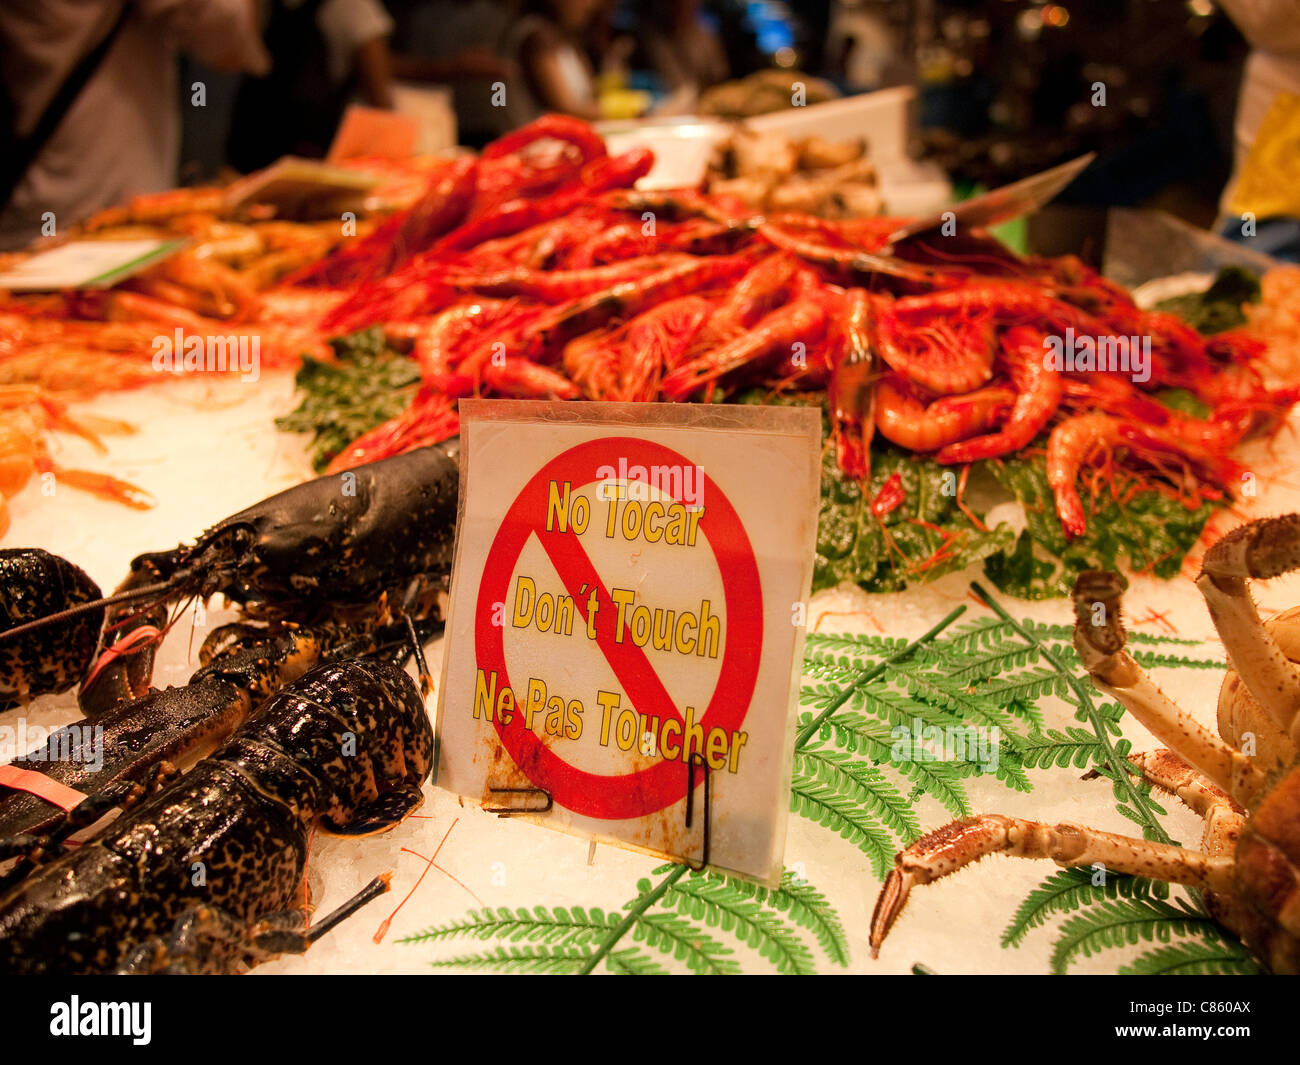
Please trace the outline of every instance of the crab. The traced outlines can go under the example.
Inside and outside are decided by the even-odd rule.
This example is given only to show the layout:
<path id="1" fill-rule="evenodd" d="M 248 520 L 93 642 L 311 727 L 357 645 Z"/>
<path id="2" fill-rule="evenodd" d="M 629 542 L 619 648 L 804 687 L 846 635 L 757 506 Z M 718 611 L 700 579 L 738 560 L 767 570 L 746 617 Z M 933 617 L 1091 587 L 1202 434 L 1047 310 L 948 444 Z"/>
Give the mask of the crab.
<path id="1" fill-rule="evenodd" d="M 1272 578 L 1300 566 L 1300 513 L 1253 521 L 1224 536 L 1207 551 L 1197 583 L 1228 654 L 1230 667 L 1219 696 L 1217 736 L 1170 700 L 1125 649 L 1126 635 L 1119 613 L 1123 579 L 1111 572 L 1081 573 L 1074 588 L 1075 647 L 1096 688 L 1119 702 L 1167 748 L 1129 756 L 1135 772 L 1159 789 L 1174 794 L 1205 821 L 1200 850 L 1144 840 L 1068 823 L 1050 824 L 995 814 L 969 817 L 936 830 L 899 853 L 875 904 L 869 941 L 874 958 L 912 891 L 993 853 L 1052 860 L 1064 867 L 1090 867 L 1100 862 L 1107 870 L 1199 888 L 1209 913 L 1274 973 L 1300 973 L 1300 626 L 1300 606 L 1262 622 L 1249 591 L 1249 578 Z"/>

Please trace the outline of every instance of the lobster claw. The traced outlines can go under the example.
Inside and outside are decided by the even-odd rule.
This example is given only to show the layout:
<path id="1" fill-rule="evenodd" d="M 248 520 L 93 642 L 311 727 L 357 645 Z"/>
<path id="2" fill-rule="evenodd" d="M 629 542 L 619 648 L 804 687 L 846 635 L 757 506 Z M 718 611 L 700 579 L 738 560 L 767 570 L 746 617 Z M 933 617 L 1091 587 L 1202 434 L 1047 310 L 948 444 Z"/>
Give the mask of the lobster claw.
<path id="1" fill-rule="evenodd" d="M 92 654 L 104 615 L 103 609 L 91 610 L 9 641 L 0 653 L 0 712 L 25 703 L 32 697 L 49 693 L 61 693 L 76 684 L 86 659 Z M 40 548 L 0 550 L 0 630 L 8 630 L 100 598 L 100 588 L 80 567 Z"/>

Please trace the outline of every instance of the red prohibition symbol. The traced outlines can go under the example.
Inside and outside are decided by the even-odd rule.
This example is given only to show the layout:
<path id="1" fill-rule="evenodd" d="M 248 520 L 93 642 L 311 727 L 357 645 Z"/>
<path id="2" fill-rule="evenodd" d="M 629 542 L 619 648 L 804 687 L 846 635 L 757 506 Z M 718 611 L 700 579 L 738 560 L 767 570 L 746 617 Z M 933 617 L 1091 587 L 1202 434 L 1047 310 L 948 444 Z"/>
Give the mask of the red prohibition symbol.
<path id="1" fill-rule="evenodd" d="M 578 444 L 544 465 L 520 492 L 503 519 L 489 551 L 480 584 L 475 625 L 475 651 L 478 668 L 497 673 L 500 685 L 511 686 L 504 655 L 504 625 L 493 625 L 494 604 L 509 602 L 509 586 L 525 542 L 536 535 L 585 623 L 587 594 L 597 588 L 597 647 L 606 658 L 633 708 L 649 718 L 683 719 L 642 649 L 631 642 L 615 643 L 615 605 L 572 528 L 563 533 L 545 529 L 549 482 L 570 483 L 574 491 L 599 480 L 598 471 L 624 457 L 629 465 L 686 467 L 693 464 L 671 448 L 636 437 L 611 437 Z M 763 624 L 762 589 L 753 550 L 739 515 L 707 473 L 703 482 L 706 510 L 699 526 L 717 562 L 724 590 L 725 633 L 718 679 L 704 714 L 698 721 L 706 733 L 715 725 L 732 732 L 742 725 L 755 689 L 762 649 Z M 549 793 L 557 805 L 592 818 L 614 820 L 638 818 L 661 810 L 686 797 L 688 772 L 685 763 L 666 760 L 620 776 L 589 773 L 569 763 L 532 730 L 524 727 L 524 715 L 516 712 L 508 726 L 493 720 L 503 746 L 533 785 Z M 696 773 L 697 787 L 705 774 Z"/>

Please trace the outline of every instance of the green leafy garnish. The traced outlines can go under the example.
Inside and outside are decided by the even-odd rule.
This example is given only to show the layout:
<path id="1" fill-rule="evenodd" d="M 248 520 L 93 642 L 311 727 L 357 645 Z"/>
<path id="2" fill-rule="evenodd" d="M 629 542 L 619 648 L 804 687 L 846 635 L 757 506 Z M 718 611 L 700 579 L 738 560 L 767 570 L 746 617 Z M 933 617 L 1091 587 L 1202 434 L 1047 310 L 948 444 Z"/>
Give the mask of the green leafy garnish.
<path id="1" fill-rule="evenodd" d="M 824 457 L 814 590 L 848 581 L 870 592 L 893 592 L 982 561 L 985 574 L 1000 591 L 1030 600 L 1067 596 L 1078 573 L 1090 569 L 1150 570 L 1163 579 L 1175 576 L 1212 513 L 1212 505 L 1204 502 L 1193 508 L 1154 489 L 1139 490 L 1121 502 L 1107 494 L 1100 497 L 1083 536 L 1068 540 L 1056 512 L 1043 455 L 1031 453 L 972 465 L 970 481 L 1001 486 L 1001 499 L 1014 499 L 1025 511 L 1027 527 L 1017 536 L 1005 522 L 982 530 L 957 503 L 958 469 L 891 449 L 873 452 L 869 492 L 839 476 L 831 449 Z M 896 472 L 904 494 L 902 503 L 882 517 L 872 512 L 871 502 Z"/>
<path id="2" fill-rule="evenodd" d="M 1256 302 L 1260 297 L 1260 286 L 1257 278 L 1252 272 L 1237 266 L 1227 266 L 1220 270 L 1211 286 L 1204 292 L 1169 298 L 1158 303 L 1157 309 L 1174 313 L 1203 334 L 1209 335 L 1235 328 L 1245 323 L 1246 319 L 1242 308 L 1243 304 Z"/>
<path id="3" fill-rule="evenodd" d="M 1167 408 L 1181 414 L 1200 419 L 1208 418 L 1212 410 L 1211 406 L 1205 403 L 1189 390 L 1179 388 L 1177 389 L 1163 389 L 1153 394 L 1153 398 Z"/>
<path id="4" fill-rule="evenodd" d="M 1069 595 L 1077 574 L 1093 569 L 1149 571 L 1164 579 L 1176 576 L 1187 553 L 1193 548 L 1214 508 L 1206 501 L 1193 508 L 1161 492 L 1150 489 L 1137 491 L 1122 503 L 1108 494 L 1099 497 L 1096 511 L 1089 514 L 1086 533 L 1068 540 L 1056 512 L 1047 477 L 1045 460 L 1029 456 L 989 465 L 989 471 L 1024 507 L 1027 523 L 1011 550 L 985 559 L 985 573 L 1000 591 L 1030 600 Z"/>
<path id="5" fill-rule="evenodd" d="M 421 376 L 414 360 L 386 348 L 382 329 L 377 327 L 330 341 L 339 361 L 331 364 L 305 356 L 294 382 L 303 399 L 293 412 L 276 420 L 279 430 L 314 433 L 312 445 L 313 467 L 322 471 L 333 458 L 364 433 L 407 409 Z"/>
<path id="6" fill-rule="evenodd" d="M 898 591 L 912 583 L 932 579 L 1011 548 L 1014 536 L 1009 526 L 1001 525 L 989 531 L 978 530 L 961 510 L 957 501 L 958 470 L 893 449 L 872 453 L 872 476 L 867 494 L 859 484 L 841 479 L 832 448 L 823 455 L 822 484 L 814 589 L 829 587 L 847 580 L 874 592 Z M 894 474 L 898 474 L 904 500 L 882 516 L 874 513 L 871 504 Z"/>

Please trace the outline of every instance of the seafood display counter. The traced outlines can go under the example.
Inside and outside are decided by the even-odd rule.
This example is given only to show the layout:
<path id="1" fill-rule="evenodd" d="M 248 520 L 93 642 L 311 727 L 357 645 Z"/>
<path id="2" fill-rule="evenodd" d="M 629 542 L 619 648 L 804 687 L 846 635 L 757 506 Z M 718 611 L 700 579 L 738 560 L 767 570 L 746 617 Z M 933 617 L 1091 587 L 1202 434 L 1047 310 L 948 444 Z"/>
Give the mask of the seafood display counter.
<path id="1" fill-rule="evenodd" d="M 14 283 L 37 257 L 15 256 L 0 305 L 6 431 L 1 458 L 10 668 L 0 783 L 0 962 L 16 970 L 339 972 L 886 973 L 1292 971 L 1299 965 L 1286 899 L 1260 872 L 1286 840 L 1297 694 L 1292 609 L 1299 595 L 1300 493 L 1293 462 L 1300 382 L 1295 271 L 1226 269 L 1143 299 L 1074 257 L 1017 256 L 980 229 L 947 234 L 853 209 L 878 206 L 863 151 L 797 135 L 770 148 L 791 164 L 736 190 L 743 171 L 716 170 L 712 190 L 643 188 L 654 154 L 641 146 L 614 155 L 586 124 L 550 115 L 482 150 L 326 180 L 344 221 L 288 219 L 256 197 L 274 182 L 146 197 L 86 222 L 75 239 L 183 241 L 169 255 L 99 284 L 53 291 Z M 782 870 L 767 881 L 688 866 L 501 816 L 429 783 L 456 530 L 467 401 L 545 399 L 562 413 L 619 403 L 652 412 L 690 402 L 817 409 L 823 424 L 815 553 L 791 568 L 811 573 L 812 595 L 788 606 L 803 656 L 765 665 L 797 676 L 783 758 L 790 790 Z M 86 946 L 69 927 L 112 921 L 115 945 Z M 824 185 L 830 162 L 852 171 L 854 196 Z M 791 507 L 757 491 L 747 507 Z"/>
<path id="2" fill-rule="evenodd" d="M 655 860 L 605 845 L 590 852 L 587 842 L 463 806 L 452 796 L 426 784 L 424 806 L 388 835 L 352 840 L 317 834 L 311 846 L 308 880 L 317 914 L 327 914 L 381 875 L 392 872 L 392 890 L 334 929 L 303 955 L 268 961 L 254 973 L 420 973 L 482 969 L 489 957 L 526 941 L 512 938 L 512 922 L 546 924 L 536 912 L 617 915 L 658 865 Z M 102 586 L 113 587 L 138 552 L 180 542 L 245 505 L 310 476 L 310 460 L 303 439 L 274 431 L 271 420 L 294 404 L 291 376 L 271 373 L 253 396 L 235 382 L 185 382 L 100 398 L 86 408 L 105 417 L 132 417 L 141 428 L 114 450 L 118 472 L 149 487 L 159 504 L 143 514 L 67 491 L 48 498 L 26 492 L 13 501 L 10 543 L 36 542 L 84 566 Z M 872 959 L 867 934 L 883 861 L 809 816 L 791 817 L 785 863 L 814 886 L 838 924 L 822 928 L 823 938 L 785 918 L 809 955 L 805 967 L 821 972 L 906 973 L 918 962 L 939 973 L 1051 972 L 1057 937 L 1050 923 L 1004 944 L 1003 935 L 1019 908 L 1051 872 L 1043 863 L 995 857 L 916 891 L 877 959 Z M 1177 638 L 1159 652 L 1206 668 L 1168 665 L 1153 670 L 1163 690 L 1203 726 L 1216 731 L 1215 699 L 1224 652 L 1199 592 L 1187 575 L 1173 580 L 1133 577 L 1124 607 L 1136 639 Z M 859 640 L 917 638 L 956 606 L 969 603 L 976 620 L 987 624 L 993 617 L 970 602 L 967 572 L 901 593 L 878 596 L 843 588 L 818 592 L 809 608 L 810 631 L 835 635 L 847 654 Z M 989 773 L 966 780 L 961 800 L 972 810 L 1051 823 L 1063 821 L 1132 835 L 1105 780 L 1080 780 L 1082 770 L 1069 763 L 1025 773 L 1031 790 L 1016 789 Z M 196 667 L 194 651 L 213 628 L 238 616 L 214 604 L 199 621 L 184 612 L 159 652 L 154 684 L 184 684 Z M 786 965 L 723 932 L 714 933 L 729 952 L 712 965 L 765 973 Z M 1073 622 L 1069 601 L 1002 601 L 1017 619 L 1058 628 Z M 1263 615 L 1279 614 L 1300 602 L 1300 579 L 1285 576 L 1253 586 Z M 71 694 L 36 699 L 25 716 L 32 729 L 80 720 Z M 1145 950 L 1134 946 L 1068 957 L 1070 973 L 1112 973 Z M 1172 838 L 1194 847 L 1202 831 L 1196 814 L 1164 798 L 1162 822 Z M 916 800 L 915 822 L 930 831 L 954 816 L 948 803 L 928 794 Z M 1055 700 L 1043 700 L 1044 725 L 1060 732 L 1084 727 Z M 1266 511 L 1300 510 L 1300 491 L 1271 482 Z M 1157 746 L 1142 726 L 1127 718 L 1118 727 L 1137 751 Z M 1266 477 L 1289 480 L 1264 445 L 1252 458 Z M 89 444 L 68 443 L 68 459 L 92 456 Z M 434 641 L 427 656 L 436 671 L 442 650 Z M 820 682 L 810 661 L 809 689 Z"/>

